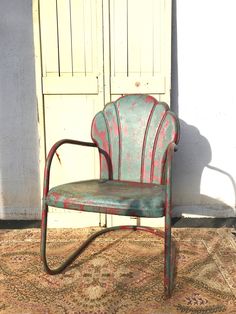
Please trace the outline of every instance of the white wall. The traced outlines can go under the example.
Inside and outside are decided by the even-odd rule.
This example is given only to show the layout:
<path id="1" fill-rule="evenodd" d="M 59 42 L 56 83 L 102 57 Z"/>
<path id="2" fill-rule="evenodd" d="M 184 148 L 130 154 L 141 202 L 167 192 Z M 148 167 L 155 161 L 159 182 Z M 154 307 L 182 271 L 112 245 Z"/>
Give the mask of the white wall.
<path id="1" fill-rule="evenodd" d="M 174 164 L 174 179 L 175 187 L 174 192 L 175 214 L 195 214 L 210 215 L 220 217 L 235 216 L 235 208 L 236 154 L 236 124 L 235 120 L 236 112 L 236 78 L 236 41 L 235 37 L 236 23 L 235 15 L 236 9 L 236 0 L 176 0 L 174 4 L 174 13 L 173 46 L 174 50 L 173 59 L 173 89 L 172 102 L 174 110 L 178 112 L 181 122 L 181 140 Z"/>
<path id="2" fill-rule="evenodd" d="M 38 159 L 38 146 L 36 100 L 35 91 L 34 65 L 32 11 L 31 0 L 1 0 L 0 3 L 0 115 L 0 219 L 31 219 L 39 217 L 38 213 L 40 201 Z"/>

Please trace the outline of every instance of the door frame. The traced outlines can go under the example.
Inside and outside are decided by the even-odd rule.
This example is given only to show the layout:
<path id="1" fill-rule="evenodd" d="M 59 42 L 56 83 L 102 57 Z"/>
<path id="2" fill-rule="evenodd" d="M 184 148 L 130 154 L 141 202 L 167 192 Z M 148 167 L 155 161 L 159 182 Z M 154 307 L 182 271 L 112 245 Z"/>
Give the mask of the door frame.
<path id="1" fill-rule="evenodd" d="M 43 177 L 44 173 L 44 166 L 46 158 L 46 150 L 45 129 L 44 106 L 43 96 L 42 75 L 43 71 L 42 70 L 42 61 L 41 42 L 41 38 L 40 21 L 39 0 L 33 0 L 32 4 L 33 20 L 33 35 L 34 39 L 35 67 L 35 79 L 36 89 L 37 111 L 38 132 L 39 138 L 39 159 L 40 191 L 42 196 Z M 42 204 L 42 199 L 41 202 Z"/>

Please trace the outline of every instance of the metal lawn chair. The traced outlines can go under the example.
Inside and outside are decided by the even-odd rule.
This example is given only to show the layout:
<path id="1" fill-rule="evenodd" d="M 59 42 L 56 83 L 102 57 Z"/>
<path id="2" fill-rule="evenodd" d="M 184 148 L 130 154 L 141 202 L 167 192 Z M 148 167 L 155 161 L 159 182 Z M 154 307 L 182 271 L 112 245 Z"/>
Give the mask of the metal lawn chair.
<path id="1" fill-rule="evenodd" d="M 170 111 L 167 105 L 148 95 L 128 95 L 120 98 L 116 101 L 106 105 L 103 111 L 98 112 L 92 121 L 91 132 L 92 142 L 87 142 L 65 139 L 57 142 L 51 149 L 48 155 L 45 167 L 42 220 L 41 255 L 45 270 L 48 274 L 56 274 L 61 272 L 78 257 L 91 241 L 101 234 L 118 229 L 147 231 L 164 238 L 164 287 L 166 296 L 170 296 L 173 286 L 174 252 L 171 239 L 171 163 L 173 152 L 179 139 L 179 123 L 174 113 Z M 55 269 L 51 269 L 47 261 L 46 252 L 48 206 L 74 210 L 127 216 L 157 218 L 165 216 L 165 228 L 163 233 L 152 228 L 137 225 L 133 226 L 117 226 L 102 229 L 91 236 L 61 265 Z M 50 168 L 53 157 L 59 147 L 65 143 L 93 147 L 97 148 L 100 156 L 100 179 L 68 183 L 49 189 Z"/>

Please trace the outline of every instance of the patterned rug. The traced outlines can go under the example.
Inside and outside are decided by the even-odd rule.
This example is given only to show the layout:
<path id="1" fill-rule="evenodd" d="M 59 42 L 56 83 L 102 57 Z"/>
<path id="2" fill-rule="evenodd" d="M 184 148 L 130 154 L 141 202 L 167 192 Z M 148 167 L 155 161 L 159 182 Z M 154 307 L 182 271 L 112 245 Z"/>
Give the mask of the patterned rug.
<path id="1" fill-rule="evenodd" d="M 154 314 L 166 314 L 185 313 L 202 314 L 217 313 L 236 314 L 236 238 L 231 229 L 196 229 L 173 229 L 177 247 L 177 268 L 175 280 L 175 287 L 172 298 L 166 300 L 163 295 L 163 240 L 158 238 L 151 234 L 138 231 L 117 231 L 105 234 L 96 239 L 80 257 L 63 274 L 52 276 L 48 275 L 43 271 L 39 255 L 39 241 L 40 233 L 39 229 L 15 230 L 0 230 L 0 246 L 1 250 L 0 265 L 0 313 L 49 314 L 71 313 L 78 314 L 111 314 L 115 313 Z M 68 253 L 97 228 L 89 228 L 81 230 L 55 229 L 49 232 L 50 244 L 48 248 L 50 260 L 54 264 L 59 263 Z"/>

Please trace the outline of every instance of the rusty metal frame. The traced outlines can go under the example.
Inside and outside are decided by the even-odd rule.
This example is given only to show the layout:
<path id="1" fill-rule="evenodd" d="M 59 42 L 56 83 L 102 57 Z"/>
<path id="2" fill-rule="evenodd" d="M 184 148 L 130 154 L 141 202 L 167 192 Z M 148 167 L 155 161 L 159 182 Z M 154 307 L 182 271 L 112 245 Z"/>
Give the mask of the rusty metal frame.
<path id="1" fill-rule="evenodd" d="M 73 144 L 83 146 L 98 147 L 95 143 L 85 142 L 67 139 L 58 141 L 51 149 L 48 155 L 45 167 L 44 176 L 43 202 L 42 215 L 41 238 L 41 259 L 43 263 L 45 271 L 49 274 L 54 275 L 60 273 L 76 259 L 96 237 L 108 232 L 118 230 L 126 230 L 145 231 L 164 238 L 164 291 L 166 297 L 170 297 L 173 289 L 174 273 L 174 269 L 176 254 L 175 243 L 171 238 L 171 214 L 172 216 L 171 207 L 171 162 L 174 151 L 178 149 L 174 142 L 170 143 L 167 149 L 165 165 L 166 163 L 164 180 L 163 184 L 166 185 L 165 208 L 164 214 L 165 216 L 165 227 L 164 231 L 159 231 L 151 227 L 126 225 L 128 226 L 116 226 L 102 229 L 92 235 L 73 253 L 58 267 L 53 269 L 49 266 L 46 255 L 47 237 L 48 206 L 46 202 L 46 198 L 49 190 L 50 174 L 50 169 L 53 157 L 60 146 L 64 144 Z"/>

